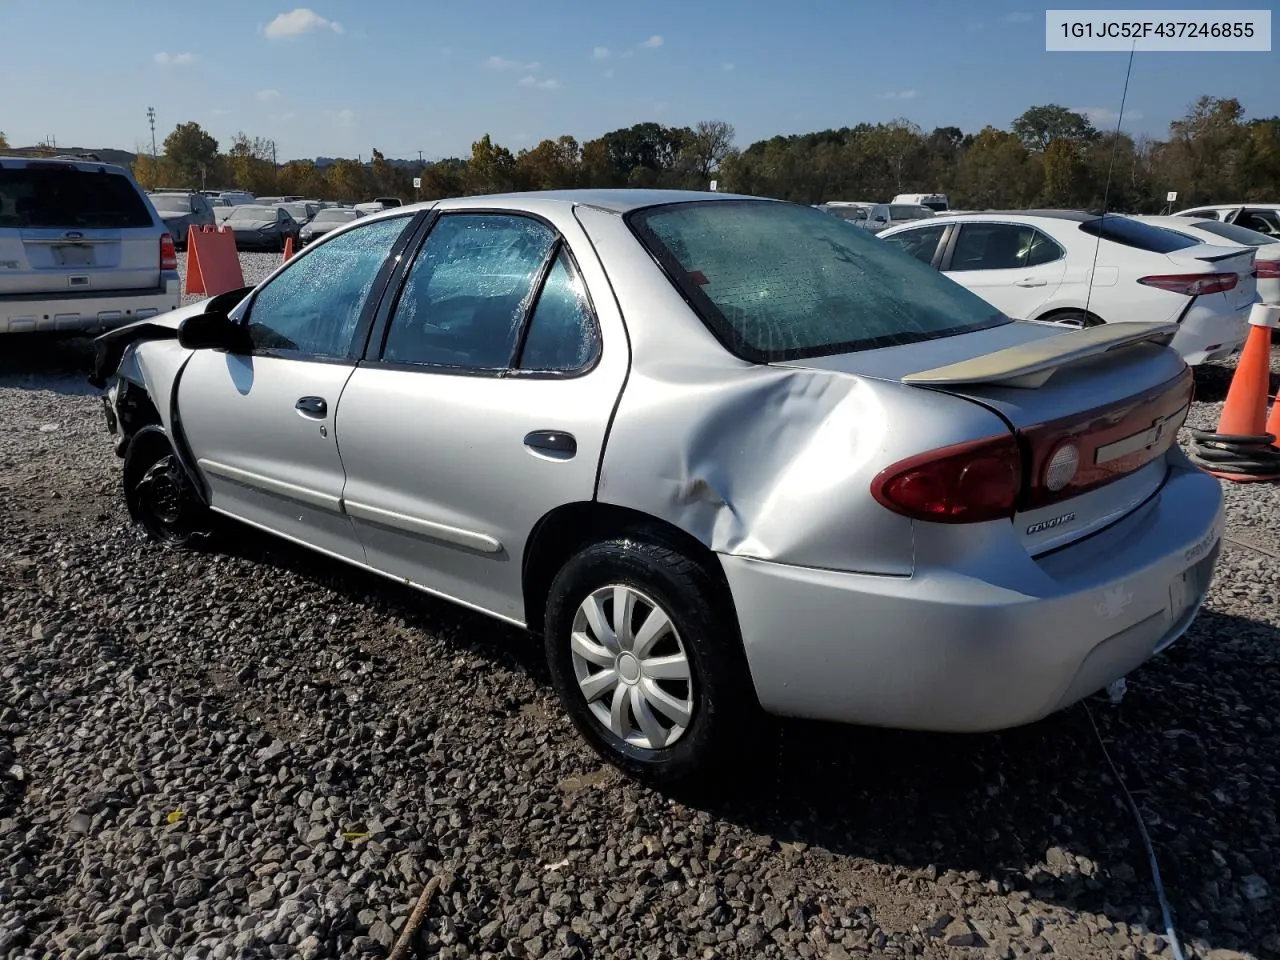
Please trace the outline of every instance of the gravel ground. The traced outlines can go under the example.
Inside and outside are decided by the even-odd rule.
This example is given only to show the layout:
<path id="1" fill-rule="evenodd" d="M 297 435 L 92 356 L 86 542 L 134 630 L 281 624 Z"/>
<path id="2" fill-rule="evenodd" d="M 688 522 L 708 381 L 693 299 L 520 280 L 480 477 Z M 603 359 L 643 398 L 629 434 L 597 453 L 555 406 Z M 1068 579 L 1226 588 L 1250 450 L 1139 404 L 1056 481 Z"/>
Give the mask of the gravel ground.
<path id="1" fill-rule="evenodd" d="M 1170 957 L 1141 839 L 1080 706 L 1029 727 L 996 735 L 945 737 L 786 723 L 779 747 L 714 803 L 671 799 L 620 780 L 580 743 L 551 696 L 538 644 L 516 631 L 250 531 L 235 528 L 217 552 L 166 553 L 129 527 L 98 400 L 84 381 L 89 356 L 82 344 L 3 349 L 0 369 L 0 957 L 385 957 L 428 877 L 444 879 L 416 941 L 418 957 L 707 958 L 728 957 Z M 1151 830 L 1182 941 L 1193 957 L 1280 957 L 1280 733 L 1280 485 L 1227 485 L 1229 542 L 1205 611 L 1184 641 L 1131 677 L 1122 705 L 1093 701 L 1091 711 Z M 1213 424 L 1230 372 L 1203 371 L 1192 423 Z M 279 258 L 244 255 L 246 279 L 260 277 Z"/>

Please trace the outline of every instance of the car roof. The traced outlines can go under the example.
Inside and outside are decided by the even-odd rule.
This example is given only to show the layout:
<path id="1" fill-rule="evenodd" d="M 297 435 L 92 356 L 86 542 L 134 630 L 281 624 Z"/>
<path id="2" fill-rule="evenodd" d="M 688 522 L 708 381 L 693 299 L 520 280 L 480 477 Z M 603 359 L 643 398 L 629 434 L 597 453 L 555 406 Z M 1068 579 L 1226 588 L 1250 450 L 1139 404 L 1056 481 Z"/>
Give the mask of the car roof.
<path id="1" fill-rule="evenodd" d="M 518 203 L 526 201 L 552 201 L 591 206 L 617 213 L 627 213 L 637 209 L 664 204 L 736 199 L 766 200 L 767 198 L 712 192 L 660 189 L 578 189 L 520 192 L 492 195 L 483 199 L 497 203 Z"/>
<path id="2" fill-rule="evenodd" d="M 11 169 L 19 169 L 29 167 L 47 167 L 54 166 L 73 167 L 83 172 L 99 172 L 123 175 L 132 178 L 129 172 L 120 165 L 90 160 L 55 159 L 32 157 L 0 156 L 0 167 Z"/>
<path id="3" fill-rule="evenodd" d="M 1031 210 L 995 210 L 950 214 L 944 211 L 937 214 L 936 219 L 978 219 L 995 217 L 1002 218 L 1012 217 L 1050 219 L 1078 222 L 1085 222 L 1098 219 L 1098 214 L 1074 210 L 1046 209 L 1033 209 Z M 1122 216 L 1113 212 L 1110 216 Z"/>

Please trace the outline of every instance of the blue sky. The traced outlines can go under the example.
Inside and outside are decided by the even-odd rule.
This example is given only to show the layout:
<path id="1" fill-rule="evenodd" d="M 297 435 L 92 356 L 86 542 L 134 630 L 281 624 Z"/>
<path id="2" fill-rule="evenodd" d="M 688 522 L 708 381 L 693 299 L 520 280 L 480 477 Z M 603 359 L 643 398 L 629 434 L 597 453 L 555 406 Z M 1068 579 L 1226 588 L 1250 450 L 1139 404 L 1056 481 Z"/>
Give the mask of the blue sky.
<path id="1" fill-rule="evenodd" d="M 1006 126 L 1029 105 L 1051 103 L 1088 110 L 1101 126 L 1114 126 L 1128 55 L 1117 53 L 1045 53 L 1044 8 L 1009 2 L 778 0 L 646 0 L 636 3 L 505 0 L 314 0 L 217 0 L 201 3 L 173 0 L 1 0 L 0 127 L 15 146 L 54 136 L 59 144 L 134 149 L 150 142 L 145 108 L 155 106 L 159 140 L 179 122 L 195 119 L 225 145 L 237 130 L 276 139 L 280 158 L 368 154 L 373 146 L 394 157 L 460 155 L 484 132 L 514 150 L 566 132 L 584 140 L 645 119 L 674 125 L 719 118 L 735 124 L 739 146 L 773 135 L 906 117 L 927 129 L 950 124 L 972 132 L 987 124 Z M 1263 53 L 1145 53 L 1135 59 L 1124 128 L 1159 137 L 1199 94 L 1240 97 L 1251 117 L 1280 114 L 1280 52 Z M 1185 8 L 1241 7 L 1202 0 Z"/>

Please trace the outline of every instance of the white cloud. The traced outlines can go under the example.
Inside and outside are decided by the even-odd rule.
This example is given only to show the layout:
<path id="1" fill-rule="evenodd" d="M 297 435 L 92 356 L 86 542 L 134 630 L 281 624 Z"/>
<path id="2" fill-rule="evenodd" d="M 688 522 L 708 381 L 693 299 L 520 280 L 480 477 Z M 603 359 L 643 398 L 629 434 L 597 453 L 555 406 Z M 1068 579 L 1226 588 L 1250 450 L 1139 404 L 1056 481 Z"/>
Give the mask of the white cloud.
<path id="1" fill-rule="evenodd" d="M 274 89 L 264 89 L 257 92 L 255 96 L 257 100 L 264 102 L 272 101 L 278 99 L 281 95 L 279 91 Z"/>
<path id="2" fill-rule="evenodd" d="M 339 34 L 343 32 L 342 24 L 327 19 L 308 8 L 302 7 L 276 16 L 264 29 L 265 35 L 271 39 L 288 38 L 319 30 L 328 30 Z"/>
<path id="3" fill-rule="evenodd" d="M 635 51 L 628 49 L 623 51 L 620 55 L 623 59 L 628 59 L 632 57 Z"/>
<path id="4" fill-rule="evenodd" d="M 447 57 L 451 56 L 453 51 L 450 46 L 443 46 L 439 48 L 440 55 Z"/>
<path id="5" fill-rule="evenodd" d="M 211 110 L 211 115 L 215 117 L 221 117 L 230 115 L 232 112 L 229 108 L 218 107 Z"/>
<path id="6" fill-rule="evenodd" d="M 324 116 L 328 119 L 345 126 L 349 126 L 354 122 L 355 116 L 354 111 L 348 108 L 344 108 L 336 110 L 331 109 L 324 111 Z"/>
<path id="7" fill-rule="evenodd" d="M 878 99 L 891 100 L 910 100 L 915 99 L 918 95 L 917 91 L 913 90 L 906 90 L 902 91 L 891 91 L 879 95 Z"/>
<path id="8" fill-rule="evenodd" d="M 560 81 L 555 79 L 539 79 L 531 75 L 526 75 L 518 81 L 518 86 L 548 90 L 560 89 L 562 85 Z"/>
<path id="9" fill-rule="evenodd" d="M 612 67 L 604 71 L 604 77 L 611 78 L 615 76 L 615 71 Z"/>
<path id="10" fill-rule="evenodd" d="M 609 48 L 604 46 L 596 46 L 593 50 L 593 59 L 601 60 L 609 58 L 611 56 L 611 52 Z"/>
<path id="11" fill-rule="evenodd" d="M 650 37 L 641 44 L 642 47 L 651 48 L 657 48 L 663 46 L 664 42 L 664 38 L 660 35 L 655 34 Z"/>
<path id="12" fill-rule="evenodd" d="M 1005 23 L 1028 23 L 1034 19 L 1030 13 L 1019 11 L 1015 11 L 1007 14 L 1002 18 Z"/>
<path id="13" fill-rule="evenodd" d="M 296 119 L 297 115 L 296 111 L 288 111 L 283 114 L 272 118 L 273 121 L 278 121 L 287 122 Z"/>
<path id="14" fill-rule="evenodd" d="M 1095 127 L 1113 126 L 1119 118 L 1118 113 L 1110 108 L 1102 107 L 1069 107 L 1069 111 L 1086 116 Z M 1131 110 L 1127 110 L 1125 115 L 1125 119 L 1134 120 L 1143 119 L 1143 113 Z"/>
<path id="15" fill-rule="evenodd" d="M 165 66 L 184 66 L 194 64 L 199 59 L 196 54 L 189 52 L 185 52 L 174 54 L 170 54 L 166 52 L 159 52 L 154 55 L 154 60 L 158 65 Z"/>
<path id="16" fill-rule="evenodd" d="M 733 72 L 736 68 L 736 64 L 732 62 L 727 62 L 722 65 L 722 70 L 725 72 Z"/>
<path id="17" fill-rule="evenodd" d="M 518 69 L 524 71 L 533 71 L 538 69 L 540 65 L 537 61 L 525 63 L 518 61 L 508 59 L 495 55 L 487 58 L 484 62 L 484 66 L 490 69 L 499 70 L 513 70 Z"/>

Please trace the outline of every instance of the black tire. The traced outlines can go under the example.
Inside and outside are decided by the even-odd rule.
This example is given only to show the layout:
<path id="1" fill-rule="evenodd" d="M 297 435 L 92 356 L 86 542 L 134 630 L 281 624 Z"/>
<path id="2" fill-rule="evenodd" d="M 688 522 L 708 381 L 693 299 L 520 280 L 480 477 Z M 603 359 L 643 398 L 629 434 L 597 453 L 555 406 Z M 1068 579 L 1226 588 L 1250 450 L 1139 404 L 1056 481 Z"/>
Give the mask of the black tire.
<path id="1" fill-rule="evenodd" d="M 761 713 L 749 676 L 736 619 L 726 586 L 701 564 L 660 539 L 617 538 L 589 545 L 569 560 L 551 582 L 546 609 L 544 640 L 553 686 L 578 731 L 603 758 L 629 776 L 652 785 L 671 788 L 704 786 L 714 781 L 746 749 L 760 751 Z M 689 723 L 671 744 L 655 749 L 634 745 L 611 731 L 592 711 L 576 676 L 570 641 L 579 607 L 595 591 L 611 585 L 630 587 L 661 607 L 675 628 L 675 638 L 689 664 L 688 694 L 693 706 Z M 630 713 L 634 729 L 636 713 Z"/>
<path id="2" fill-rule="evenodd" d="M 158 427 L 141 429 L 132 439 L 126 451 L 123 475 L 125 499 L 131 517 L 151 539 L 169 548 L 189 548 L 204 542 L 210 536 L 212 515 L 200 499 L 167 438 Z"/>

